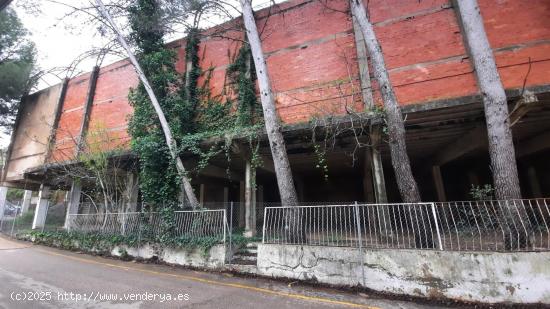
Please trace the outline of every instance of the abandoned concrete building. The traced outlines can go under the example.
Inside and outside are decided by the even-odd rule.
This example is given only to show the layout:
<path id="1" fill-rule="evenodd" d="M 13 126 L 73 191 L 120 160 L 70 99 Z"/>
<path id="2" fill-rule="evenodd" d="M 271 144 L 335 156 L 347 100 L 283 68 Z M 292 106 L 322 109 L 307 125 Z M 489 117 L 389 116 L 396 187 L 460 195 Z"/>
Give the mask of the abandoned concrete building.
<path id="1" fill-rule="evenodd" d="M 263 45 L 276 98 L 277 109 L 284 126 L 284 135 L 299 197 L 301 203 L 372 202 L 399 202 L 399 196 L 384 135 L 376 142 L 362 126 L 376 125 L 367 112 L 382 104 L 377 84 L 369 73 L 368 59 L 362 39 L 349 16 L 313 0 L 291 0 L 256 12 L 258 26 L 263 29 Z M 408 152 L 424 201 L 468 200 L 471 185 L 492 184 L 483 107 L 459 20 L 450 0 L 369 0 L 370 15 L 382 47 L 392 83 L 405 117 Z M 78 204 L 86 201 L 79 184 L 57 181 L 52 175 L 59 166 L 74 164 L 80 149 L 77 142 L 90 136 L 90 130 L 100 127 L 109 133 L 109 140 L 101 144 L 101 149 L 127 149 L 123 159 L 129 162 L 137 160 L 129 150 L 130 137 L 127 131 L 127 121 L 133 110 L 128 101 L 129 89 L 138 85 L 138 77 L 128 60 L 121 60 L 25 97 L 19 110 L 1 185 L 39 192 L 40 197 L 35 215 L 35 226 L 42 225 L 49 191 L 55 189 L 67 190 L 68 214 L 88 211 Z M 550 195 L 550 11 L 550 3 L 545 0 L 479 0 L 486 30 L 509 101 L 509 108 L 523 197 L 540 197 Z M 264 135 L 258 147 L 263 165 L 252 172 L 247 141 L 234 138 L 233 156 L 229 162 L 223 153 L 211 159 L 208 166 L 191 178 L 202 205 L 221 205 L 233 201 L 237 203 L 233 215 L 240 226 L 245 226 L 245 213 L 255 213 L 260 222 L 264 207 L 280 202 L 267 139 Z M 200 63 L 203 72 L 210 71 L 209 87 L 213 94 L 226 95 L 229 85 L 225 70 L 241 43 L 230 38 L 243 38 L 243 31 L 232 30 L 223 37 L 212 35 L 214 29 L 204 30 L 199 47 Z M 332 134 L 324 155 L 326 165 L 320 166 L 312 138 L 314 130 L 320 135 Z M 127 209 L 136 211 L 140 200 L 136 172 L 129 169 L 130 189 Z M 183 74 L 185 70 L 185 38 L 168 44 L 178 52 L 177 70 Z M 346 0 L 330 1 L 334 7 L 345 7 Z M 183 156 L 187 165 L 196 164 L 196 158 Z M 204 83 L 206 77 L 202 75 L 198 83 Z"/>

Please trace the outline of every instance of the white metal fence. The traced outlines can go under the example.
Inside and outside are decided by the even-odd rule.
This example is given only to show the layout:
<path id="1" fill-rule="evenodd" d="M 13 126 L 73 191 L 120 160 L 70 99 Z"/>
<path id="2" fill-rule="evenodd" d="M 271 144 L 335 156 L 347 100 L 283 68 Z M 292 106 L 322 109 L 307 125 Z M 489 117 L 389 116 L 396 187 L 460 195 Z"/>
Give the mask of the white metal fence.
<path id="1" fill-rule="evenodd" d="M 550 199 L 495 201 L 399 204 L 357 204 L 289 207 L 269 207 L 264 210 L 263 243 L 354 247 L 367 248 L 418 249 L 504 251 L 541 251 L 550 250 Z"/>
<path id="2" fill-rule="evenodd" d="M 129 213 L 108 213 L 86 214 L 77 214 L 69 215 L 68 230 L 77 232 L 122 235 L 130 235 L 148 237 L 155 237 L 160 236 L 162 232 L 161 219 L 161 214 L 157 212 L 133 212 Z M 182 211 L 174 211 L 174 236 L 179 237 L 215 237 L 225 241 L 227 225 L 226 212 L 224 209 L 213 210 L 205 209 L 204 210 Z"/>

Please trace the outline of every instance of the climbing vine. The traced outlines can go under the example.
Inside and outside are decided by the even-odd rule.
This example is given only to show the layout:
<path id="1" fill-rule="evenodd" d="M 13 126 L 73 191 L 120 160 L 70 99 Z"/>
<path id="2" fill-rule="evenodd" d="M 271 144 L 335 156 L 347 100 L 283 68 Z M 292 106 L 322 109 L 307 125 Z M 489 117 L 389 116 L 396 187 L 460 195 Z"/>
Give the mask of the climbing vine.
<path id="1" fill-rule="evenodd" d="M 160 24 L 160 9 L 154 0 L 137 0 L 129 10 L 130 14 L 131 36 L 138 50 L 138 59 L 155 92 L 179 147 L 178 154 L 187 158 L 196 158 L 197 164 L 187 171 L 190 178 L 199 173 L 215 157 L 224 153 L 229 162 L 232 139 L 237 136 L 249 142 L 254 166 L 261 165 L 260 157 L 257 153 L 259 148 L 258 135 L 263 125 L 259 120 L 263 119 L 255 93 L 255 77 L 248 44 L 244 44 L 227 70 L 231 88 L 235 91 L 230 94 L 212 95 L 210 85 L 213 69 L 201 70 L 199 54 L 201 35 L 198 28 L 189 29 L 185 45 L 186 72 L 184 77 L 175 70 L 176 52 L 163 44 L 164 33 Z M 132 138 L 131 144 L 132 150 L 139 156 L 140 172 L 140 187 L 143 200 L 151 209 L 161 212 L 163 233 L 169 239 L 174 232 L 173 213 L 179 202 L 180 183 L 174 161 L 170 156 L 159 122 L 146 94 L 142 84 L 131 90 L 129 98 L 135 112 L 129 121 L 129 132 Z"/>

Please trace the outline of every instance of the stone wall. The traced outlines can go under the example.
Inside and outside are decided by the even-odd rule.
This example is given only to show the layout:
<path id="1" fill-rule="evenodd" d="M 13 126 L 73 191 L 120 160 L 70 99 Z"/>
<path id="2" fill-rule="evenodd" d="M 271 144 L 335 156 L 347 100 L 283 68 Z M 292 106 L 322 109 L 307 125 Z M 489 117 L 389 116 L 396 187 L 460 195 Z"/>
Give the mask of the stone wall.
<path id="1" fill-rule="evenodd" d="M 329 284 L 347 286 L 362 286 L 381 292 L 417 296 L 431 298 L 449 298 L 458 300 L 491 303 L 509 302 L 514 303 L 550 303 L 550 252 L 526 252 L 510 253 L 488 252 L 460 252 L 421 250 L 366 250 L 361 259 L 358 249 L 352 248 L 308 246 L 290 246 L 263 244 L 258 246 L 258 273 L 262 275 L 314 281 Z"/>

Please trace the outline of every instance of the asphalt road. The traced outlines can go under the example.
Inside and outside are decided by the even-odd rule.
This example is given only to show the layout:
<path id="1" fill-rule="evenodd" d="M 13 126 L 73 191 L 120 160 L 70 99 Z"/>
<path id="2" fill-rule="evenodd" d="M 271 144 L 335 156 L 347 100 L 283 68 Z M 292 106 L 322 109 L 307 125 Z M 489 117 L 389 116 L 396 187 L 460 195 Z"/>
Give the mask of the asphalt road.
<path id="1" fill-rule="evenodd" d="M 128 262 L 64 251 L 12 240 L 0 236 L 0 308 L 197 308 L 266 308 L 282 309 L 287 308 L 434 308 L 433 306 L 421 305 L 404 301 L 382 299 L 373 295 L 349 292 L 265 279 L 236 277 L 230 274 L 196 271 L 163 265 Z"/>

